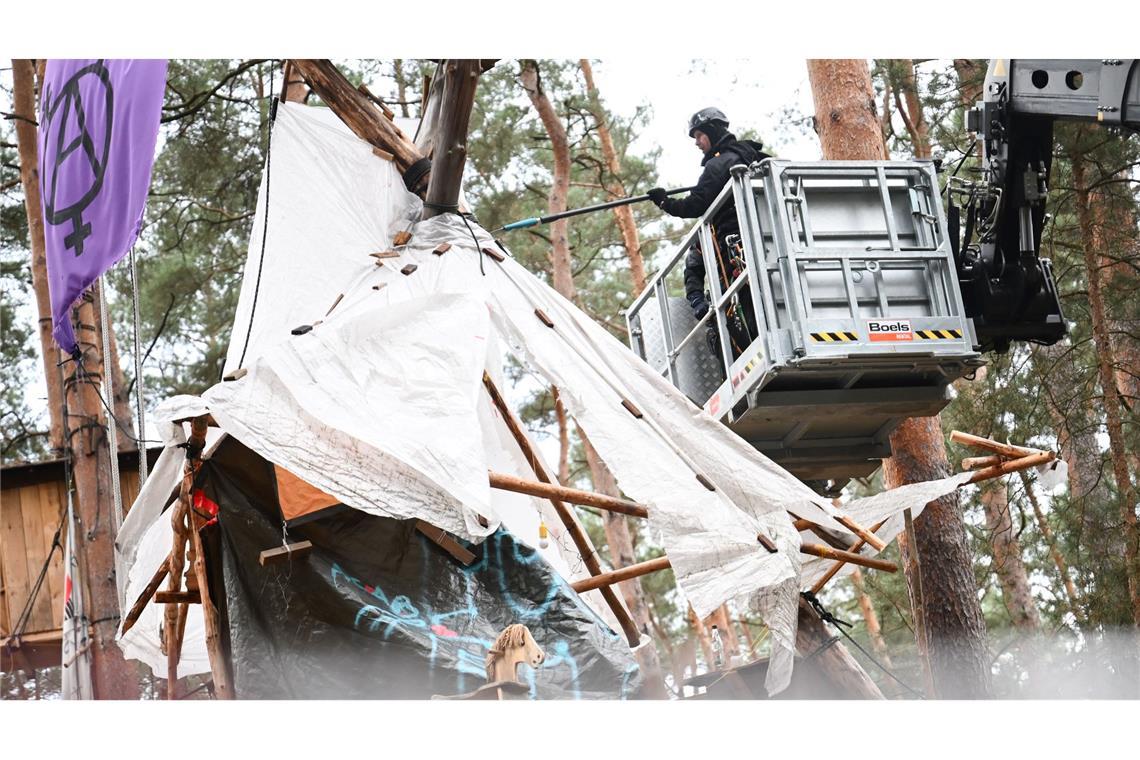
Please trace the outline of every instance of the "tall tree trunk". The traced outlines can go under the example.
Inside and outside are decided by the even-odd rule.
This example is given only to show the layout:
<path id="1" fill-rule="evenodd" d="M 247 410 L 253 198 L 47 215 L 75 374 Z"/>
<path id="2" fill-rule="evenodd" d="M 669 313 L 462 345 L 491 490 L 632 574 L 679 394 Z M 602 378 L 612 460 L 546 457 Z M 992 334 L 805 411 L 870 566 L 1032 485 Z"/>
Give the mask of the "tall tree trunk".
<path id="1" fill-rule="evenodd" d="M 642 669 L 644 681 L 643 692 L 646 697 L 657 699 L 667 699 L 664 677 L 654 639 L 650 634 L 651 620 L 640 579 L 635 578 L 617 584 L 623 599 L 638 629 L 644 634 L 643 645 L 638 651 L 638 662 Z M 625 515 L 604 511 L 603 516 L 604 528 L 612 564 L 615 569 L 634 565 L 637 560 Z M 582 441 L 596 492 L 615 497 L 621 496 L 616 480 L 607 466 L 590 443 L 584 432 L 579 429 L 579 435 Z"/>
<path id="2" fill-rule="evenodd" d="M 1084 155 L 1075 149 L 1069 152 L 1076 194 L 1076 205 L 1088 282 L 1088 293 L 1093 335 L 1097 350 L 1098 373 L 1102 390 L 1106 424 L 1110 443 L 1110 453 L 1124 533 L 1125 559 L 1129 596 L 1134 624 L 1140 628 L 1140 530 L 1135 509 L 1135 492 L 1131 480 L 1126 456 L 1127 450 L 1122 427 L 1125 411 L 1116 382 L 1115 368 L 1116 364 L 1108 328 L 1099 264 L 1093 230 L 1094 224 L 1090 202 L 1088 169 Z"/>
<path id="3" fill-rule="evenodd" d="M 115 430 L 118 450 L 123 451 L 136 448 L 134 418 L 126 378 L 121 365 L 118 345 L 113 326 L 113 317 L 109 312 L 108 323 L 111 327 L 108 337 L 109 341 L 109 352 L 106 363 L 111 383 L 112 399 L 115 421 L 108 420 L 108 424 Z M 100 296 L 98 286 L 94 286 L 92 292 L 94 296 L 93 304 L 95 313 L 96 338 L 101 352 L 103 345 L 103 300 Z"/>
<path id="4" fill-rule="evenodd" d="M 874 651 L 885 666 L 889 668 L 893 666 L 886 643 L 882 635 L 879 620 L 871 597 L 866 593 L 862 573 L 858 568 L 853 568 L 850 578 L 855 589 L 858 604 L 867 629 L 868 635 Z"/>
<path id="5" fill-rule="evenodd" d="M 592 67 L 588 59 L 580 59 L 580 66 L 586 82 L 588 103 L 596 124 L 606 169 L 610 176 L 604 185 L 612 200 L 624 197 L 629 194 L 621 179 L 621 168 L 608 123 L 593 77 Z M 626 205 L 613 208 L 613 210 L 630 263 L 630 272 L 633 284 L 635 297 L 643 291 L 646 285 L 646 276 L 637 229 L 631 206 Z"/>
<path id="6" fill-rule="evenodd" d="M 971 558 L 957 493 L 928 504 L 915 525 L 916 548 L 900 534 L 899 543 L 905 560 L 915 551 L 921 558 L 919 579 L 907 574 L 908 588 L 916 614 L 924 617 L 930 668 L 937 695 L 946 698 L 973 698 L 990 696 L 989 656 L 987 651 L 984 619 L 975 594 Z M 826 160 L 883 160 L 888 157 L 879 127 L 868 67 L 864 59 L 809 60 L 808 68 L 816 110 L 815 124 Z M 894 455 L 884 462 L 884 483 L 887 488 L 948 476 L 950 470 L 938 417 L 908 419 L 890 436 Z M 922 588 L 922 602 L 915 599 L 918 588 Z"/>
<path id="7" fill-rule="evenodd" d="M 1053 533 L 1043 512 L 1034 490 L 1032 482 L 1024 470 L 1019 473 L 1024 490 L 1033 510 L 1036 522 L 1046 543 L 1064 586 L 1071 611 L 1079 620 L 1082 616 L 1082 612 L 1075 586 L 1070 576 L 1065 559 L 1057 546 Z"/>
<path id="8" fill-rule="evenodd" d="M 283 85 L 280 98 L 285 102 L 306 103 L 311 91 L 304 79 L 291 60 L 286 60 L 283 66 Z"/>
<path id="9" fill-rule="evenodd" d="M 397 98 L 401 111 L 402 117 L 409 118 L 410 114 L 407 99 L 407 80 L 404 74 L 404 61 L 401 59 L 394 59 L 393 64 L 393 73 L 397 89 Z"/>
<path id="10" fill-rule="evenodd" d="M 61 438 L 71 454 L 81 530 L 77 532 L 75 550 L 88 589 L 87 611 L 94 633 L 91 649 L 93 666 L 92 679 L 96 699 L 136 699 L 138 695 L 137 671 L 133 664 L 127 663 L 115 641 L 119 617 L 113 554 L 114 543 L 108 429 L 99 396 L 99 379 L 104 371 L 97 327 L 97 315 L 89 297 L 84 297 L 76 311 L 76 337 L 84 357 L 82 375 L 74 361 L 64 365 L 68 376 L 60 388 L 57 364 L 60 353 L 50 337 L 50 306 L 40 312 L 49 316 L 46 322 L 41 319 L 41 337 L 46 326 L 49 342 L 44 345 L 46 379 L 52 411 L 61 426 Z M 42 215 L 38 190 L 38 164 L 35 129 L 17 133 L 20 142 L 21 174 L 35 199 L 26 201 L 31 234 L 33 283 L 42 283 L 45 297 L 47 277 Z M 15 61 L 14 66 L 18 111 L 35 114 L 31 61 Z M 54 385 L 59 401 L 52 401 L 50 394 Z M 61 404 L 66 404 L 66 421 L 61 414 Z M 37 304 L 41 297 L 37 286 Z"/>
<path id="11" fill-rule="evenodd" d="M 895 62 L 898 69 L 899 79 L 894 90 L 897 108 L 902 116 L 913 144 L 913 154 L 915 158 L 928 158 L 932 155 L 929 134 L 929 127 L 922 109 L 915 72 L 913 59 L 902 59 Z"/>
<path id="12" fill-rule="evenodd" d="M 431 173 L 422 218 L 427 219 L 450 210 L 456 211 L 467 152 L 468 127 L 478 81 L 482 68 L 480 61 L 471 59 L 447 60 L 443 67 L 442 78 L 444 83 L 438 131 L 435 144 L 438 149 L 433 152 Z"/>
<path id="13" fill-rule="evenodd" d="M 564 405 L 557 387 L 551 386 L 551 390 L 554 401 L 556 419 L 559 433 L 558 481 L 564 486 L 570 486 L 569 454 L 570 450 L 569 427 Z"/>
<path id="14" fill-rule="evenodd" d="M 1024 631 L 1036 631 L 1040 625 L 1040 618 L 1032 596 L 1019 542 L 1013 528 L 1006 485 L 1003 481 L 990 482 L 981 487 L 980 497 L 985 513 L 988 534 L 993 556 L 993 568 L 1003 592 L 1003 601 L 1014 627 Z"/>
<path id="15" fill-rule="evenodd" d="M 570 160 L 569 143 L 566 131 L 549 98 L 543 89 L 537 61 L 528 59 L 521 62 L 521 82 L 539 116 L 550 139 L 554 162 L 552 186 L 548 201 L 548 214 L 555 214 L 566 210 L 570 179 Z M 550 226 L 552 249 L 553 288 L 569 300 L 574 300 L 576 295 L 572 279 L 572 262 L 568 239 L 568 219 L 554 221 Z"/>
<path id="16" fill-rule="evenodd" d="M 46 250 L 39 182 L 35 63 L 26 59 L 14 59 L 13 64 L 13 104 L 20 170 L 30 237 L 32 283 L 36 302 L 42 363 L 47 387 L 50 424 L 50 448 L 56 452 L 62 452 L 65 443 L 63 439 L 63 393 L 60 373 L 57 366 L 64 357 L 56 345 L 52 336 L 51 308 L 46 266 Z"/>

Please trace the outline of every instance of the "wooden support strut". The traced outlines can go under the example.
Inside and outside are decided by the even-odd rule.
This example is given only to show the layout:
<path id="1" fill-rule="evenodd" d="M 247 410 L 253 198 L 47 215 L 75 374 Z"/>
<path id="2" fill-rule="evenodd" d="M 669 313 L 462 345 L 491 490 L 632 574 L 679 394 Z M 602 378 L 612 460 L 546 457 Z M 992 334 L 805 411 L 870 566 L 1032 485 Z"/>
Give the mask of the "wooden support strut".
<path id="1" fill-rule="evenodd" d="M 657 558 L 575 582 L 571 586 L 576 592 L 581 593 L 670 568 L 672 564 L 666 555 Z M 802 544 L 801 552 L 809 555 L 833 559 L 838 559 L 870 568 L 890 572 L 897 572 L 898 568 L 895 563 L 864 556 L 851 552 L 839 550 L 819 544 Z"/>
<path id="2" fill-rule="evenodd" d="M 593 507 L 607 511 L 619 513 L 641 518 L 647 518 L 649 514 L 648 508 L 634 502 L 605 495 L 542 482 L 530 481 L 517 477 L 492 471 L 488 473 L 491 487 L 503 490 Z"/>
<path id="3" fill-rule="evenodd" d="M 536 454 L 520 423 L 501 395 L 488 374 L 484 373 L 483 382 L 490 396 L 538 479 L 547 484 L 553 483 Z M 588 571 L 595 576 L 603 574 L 596 552 L 582 529 L 564 503 L 558 498 L 548 497 L 579 552 Z M 628 612 L 618 599 L 612 588 L 605 586 L 599 590 L 624 632 L 631 647 L 640 645 L 641 635 Z"/>

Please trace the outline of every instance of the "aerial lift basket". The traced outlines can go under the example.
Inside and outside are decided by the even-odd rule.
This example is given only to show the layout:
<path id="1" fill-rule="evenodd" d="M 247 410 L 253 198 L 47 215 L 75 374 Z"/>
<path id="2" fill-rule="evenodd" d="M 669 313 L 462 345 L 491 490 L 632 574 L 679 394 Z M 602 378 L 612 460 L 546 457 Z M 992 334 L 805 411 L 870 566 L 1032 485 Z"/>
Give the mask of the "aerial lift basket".
<path id="1" fill-rule="evenodd" d="M 906 417 L 937 414 L 949 401 L 949 384 L 983 364 L 963 305 L 933 164 L 928 161 L 856 162 L 797 162 L 769 159 L 749 167 L 735 166 L 729 183 L 699 222 L 688 232 L 626 314 L 633 350 L 692 399 L 756 447 L 802 479 L 834 488 L 850 478 L 870 475 L 890 452 L 888 435 Z M 683 267 L 690 250 L 703 257 L 706 273 L 726 272 L 706 279 L 712 309 L 698 322 L 684 300 Z M 727 203 L 735 203 L 740 240 L 718 234 L 710 222 Z"/>

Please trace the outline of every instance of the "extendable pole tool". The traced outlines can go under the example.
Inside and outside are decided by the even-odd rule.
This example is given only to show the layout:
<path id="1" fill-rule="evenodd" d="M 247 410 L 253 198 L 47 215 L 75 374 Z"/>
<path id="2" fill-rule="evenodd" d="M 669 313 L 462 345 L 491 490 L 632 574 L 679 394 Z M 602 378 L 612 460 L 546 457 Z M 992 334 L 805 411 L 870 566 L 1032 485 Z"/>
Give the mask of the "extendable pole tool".
<path id="1" fill-rule="evenodd" d="M 570 210 L 546 216 L 528 218 L 508 224 L 493 231 L 492 234 L 500 232 L 527 228 L 552 222 L 561 219 L 588 213 L 605 210 L 648 200 L 650 199 L 648 195 L 639 195 L 604 203 Z M 696 186 L 667 190 L 665 195 L 673 195 L 693 191 Z"/>

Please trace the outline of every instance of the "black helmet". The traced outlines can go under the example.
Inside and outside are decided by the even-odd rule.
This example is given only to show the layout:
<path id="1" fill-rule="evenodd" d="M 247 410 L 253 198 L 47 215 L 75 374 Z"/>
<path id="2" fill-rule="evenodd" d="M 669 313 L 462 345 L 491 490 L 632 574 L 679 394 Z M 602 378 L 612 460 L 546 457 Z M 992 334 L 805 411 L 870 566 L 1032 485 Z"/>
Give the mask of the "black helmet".
<path id="1" fill-rule="evenodd" d="M 723 128 L 727 130 L 729 123 L 727 118 L 723 112 L 716 108 L 711 107 L 700 110 L 691 117 L 689 121 L 689 136 L 692 138 L 694 131 L 711 123 L 718 124 Z"/>

